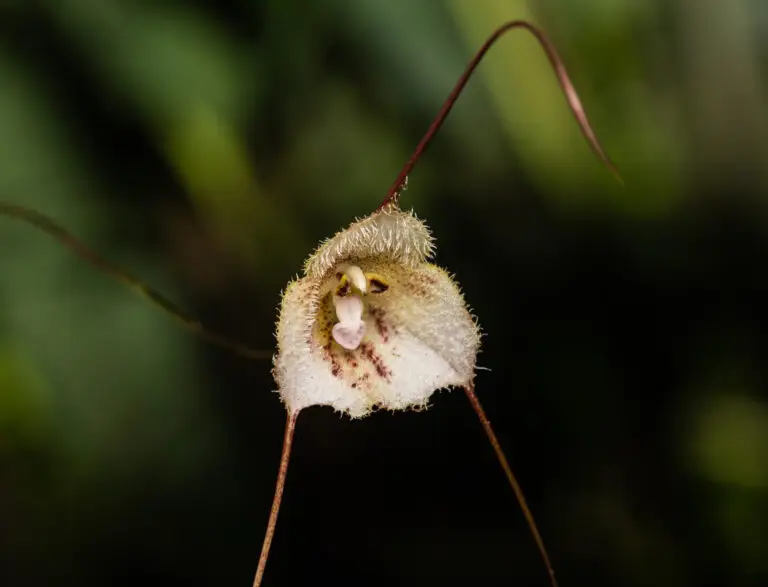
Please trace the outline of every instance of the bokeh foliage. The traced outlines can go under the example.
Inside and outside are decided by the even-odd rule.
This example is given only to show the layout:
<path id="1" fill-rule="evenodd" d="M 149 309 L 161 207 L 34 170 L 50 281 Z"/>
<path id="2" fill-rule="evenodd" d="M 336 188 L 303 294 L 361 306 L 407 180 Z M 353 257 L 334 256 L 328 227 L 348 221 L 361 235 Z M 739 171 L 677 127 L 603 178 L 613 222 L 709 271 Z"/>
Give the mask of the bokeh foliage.
<path id="1" fill-rule="evenodd" d="M 269 349 L 279 293 L 316 242 L 377 205 L 476 47 L 504 19 L 531 18 L 551 33 L 601 139 L 626 179 L 622 189 L 591 155 L 535 42 L 523 34 L 504 39 L 489 55 L 413 175 L 403 201 L 428 220 L 439 241 L 439 262 L 456 273 L 486 332 L 478 390 L 531 500 L 563 585 L 756 585 L 768 582 L 768 165 L 768 6 L 761 0 L 580 1 L 232 0 L 0 0 L 0 197 L 51 214 L 87 242 L 233 336 Z M 247 363 L 191 339 L 160 314 L 28 227 L 3 221 L 0 238 L 0 584 L 9 586 L 158 584 L 247 585 L 255 566 L 274 480 L 283 416 L 266 363 Z M 320 408 L 304 414 L 267 583 L 293 585 L 321 579 L 331 584 L 546 585 L 546 576 L 514 502 L 461 395 L 440 393 L 432 410 L 349 423 Z"/>

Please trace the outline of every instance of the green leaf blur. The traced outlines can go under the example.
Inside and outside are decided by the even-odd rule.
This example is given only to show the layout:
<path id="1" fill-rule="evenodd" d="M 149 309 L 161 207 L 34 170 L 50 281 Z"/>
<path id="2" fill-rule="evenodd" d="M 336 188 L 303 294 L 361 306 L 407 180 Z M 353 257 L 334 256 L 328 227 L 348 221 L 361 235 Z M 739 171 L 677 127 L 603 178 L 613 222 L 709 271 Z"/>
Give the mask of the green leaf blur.
<path id="1" fill-rule="evenodd" d="M 768 4 L 759 0 L 588 1 L 224 0 L 0 0 L 0 199 L 38 209 L 217 328 L 256 347 L 271 348 L 279 295 L 317 242 L 377 206 L 477 47 L 503 20 L 529 18 L 548 31 L 565 62 L 599 138 L 623 175 L 623 189 L 592 155 L 564 101 L 544 55 L 531 37 L 515 33 L 493 48 L 411 177 L 401 202 L 427 219 L 439 242 L 439 263 L 455 273 L 486 334 L 476 386 L 531 503 L 562 586 L 750 586 L 768 583 L 768 80 Z M 164 316 L 35 230 L 0 217 L 0 584 L 7 587 L 48 585 L 248 585 L 256 564 L 276 471 L 283 416 L 267 362 L 246 362 L 191 338 Z M 440 393 L 426 414 L 385 414 L 352 424 L 321 408 L 304 415 L 265 585 L 297 585 L 317 581 L 338 585 L 547 585 L 546 575 L 522 517 L 461 394 Z"/>

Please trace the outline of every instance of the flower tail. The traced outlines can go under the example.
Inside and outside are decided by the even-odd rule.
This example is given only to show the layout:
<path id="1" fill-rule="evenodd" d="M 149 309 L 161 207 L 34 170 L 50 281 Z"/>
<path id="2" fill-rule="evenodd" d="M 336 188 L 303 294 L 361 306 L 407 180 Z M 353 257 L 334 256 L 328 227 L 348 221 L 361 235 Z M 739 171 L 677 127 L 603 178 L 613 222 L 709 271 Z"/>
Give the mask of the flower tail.
<path id="1" fill-rule="evenodd" d="M 484 429 L 499 462 L 504 471 L 523 512 L 548 571 L 552 587 L 558 587 L 553 567 L 534 519 L 520 486 L 513 473 L 505 455 L 475 392 L 473 384 L 469 384 L 464 388 L 466 394 Z"/>
<path id="2" fill-rule="evenodd" d="M 19 220 L 35 227 L 53 237 L 70 250 L 99 270 L 127 286 L 154 305 L 177 320 L 184 328 L 208 342 L 250 359 L 267 359 L 271 357 L 271 351 L 254 349 L 249 346 L 232 340 L 205 327 L 200 321 L 179 308 L 165 296 L 91 249 L 46 215 L 25 207 L 13 204 L 0 202 L 0 214 Z"/>
<path id="3" fill-rule="evenodd" d="M 424 151 L 442 126 L 470 78 L 485 55 L 501 36 L 514 29 L 521 28 L 530 32 L 538 41 L 548 58 L 570 108 L 580 127 L 581 131 L 595 153 L 618 180 L 623 184 L 620 174 L 600 144 L 587 117 L 585 110 L 572 83 L 563 63 L 553 44 L 543 31 L 526 21 L 518 20 L 505 23 L 495 30 L 475 54 L 444 103 L 425 134 L 404 166 L 378 209 L 380 210 L 391 204 L 397 204 L 400 193 L 406 188 L 408 176 Z"/>

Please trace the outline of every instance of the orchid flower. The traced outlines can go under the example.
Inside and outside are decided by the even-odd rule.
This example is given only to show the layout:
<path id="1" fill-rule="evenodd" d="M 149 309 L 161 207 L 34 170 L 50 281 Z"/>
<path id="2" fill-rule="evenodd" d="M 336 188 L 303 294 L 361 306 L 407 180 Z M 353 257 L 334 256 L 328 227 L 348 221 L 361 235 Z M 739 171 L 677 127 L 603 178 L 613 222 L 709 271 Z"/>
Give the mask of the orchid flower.
<path id="1" fill-rule="evenodd" d="M 434 250 L 433 239 L 425 224 L 412 213 L 403 211 L 391 203 L 365 218 L 357 221 L 320 245 L 305 263 L 305 276 L 289 284 L 284 294 L 277 329 L 278 352 L 275 358 L 274 374 L 281 397 L 291 415 L 311 405 L 327 405 L 354 418 L 366 416 L 375 407 L 393 410 L 425 407 L 432 393 L 439 388 L 468 385 L 472 381 L 480 338 L 477 325 L 467 309 L 458 286 L 449 274 L 427 261 Z"/>
<path id="2" fill-rule="evenodd" d="M 303 275 L 290 283 L 283 292 L 276 333 L 277 351 L 273 357 L 273 372 L 280 396 L 288 411 L 276 490 L 253 586 L 261 585 L 281 503 L 298 413 L 311 406 L 328 406 L 353 418 L 362 418 L 379 408 L 392 411 L 426 408 L 432 394 L 441 388 L 458 387 L 464 390 L 483 427 L 523 511 L 549 573 L 553 587 L 557 584 L 549 557 L 522 492 L 475 393 L 473 384 L 481 332 L 463 297 L 459 285 L 449 273 L 431 263 L 436 244 L 426 224 L 412 212 L 399 208 L 399 196 L 406 187 L 408 175 L 443 123 L 475 69 L 491 46 L 507 31 L 521 27 L 534 35 L 548 56 L 569 105 L 592 149 L 618 178 L 618 173 L 595 137 L 576 92 L 554 47 L 541 31 L 525 21 L 511 21 L 498 28 L 478 50 L 379 207 L 320 244 L 304 263 Z M 173 305 L 165 297 L 85 246 L 47 216 L 16 205 L 0 203 L 0 213 L 26 222 L 46 232 L 99 269 L 120 280 L 177 319 L 192 332 L 213 343 L 250 359 L 264 359 L 270 352 L 256 350 L 215 333 Z"/>

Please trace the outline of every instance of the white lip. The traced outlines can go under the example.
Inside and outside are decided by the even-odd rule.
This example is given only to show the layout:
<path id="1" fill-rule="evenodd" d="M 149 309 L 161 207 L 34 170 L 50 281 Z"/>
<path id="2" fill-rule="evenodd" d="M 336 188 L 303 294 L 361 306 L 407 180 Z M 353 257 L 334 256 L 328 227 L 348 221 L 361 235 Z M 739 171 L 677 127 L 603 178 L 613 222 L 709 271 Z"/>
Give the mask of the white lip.
<path id="1" fill-rule="evenodd" d="M 357 349 L 365 335 L 366 327 L 364 321 L 354 324 L 349 324 L 337 323 L 332 329 L 332 335 L 334 339 L 339 345 L 348 350 L 353 350 Z"/>

